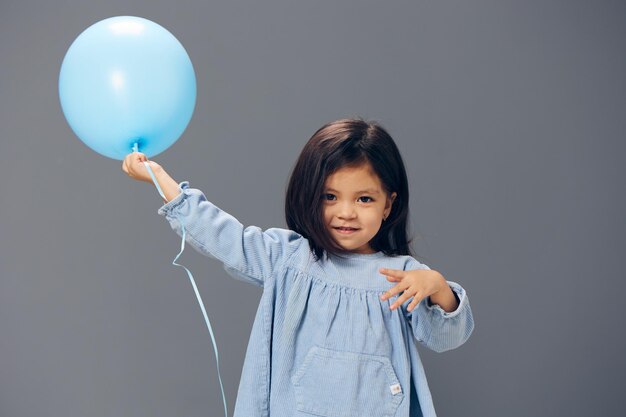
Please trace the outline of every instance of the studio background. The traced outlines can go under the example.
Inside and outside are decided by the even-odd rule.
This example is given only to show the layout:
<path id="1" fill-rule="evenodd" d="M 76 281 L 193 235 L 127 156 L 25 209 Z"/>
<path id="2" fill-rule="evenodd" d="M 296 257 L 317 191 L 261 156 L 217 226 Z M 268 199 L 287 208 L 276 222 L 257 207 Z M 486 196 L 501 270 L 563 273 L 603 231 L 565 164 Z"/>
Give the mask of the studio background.
<path id="1" fill-rule="evenodd" d="M 171 264 L 180 248 L 180 239 L 156 210 L 163 204 L 154 186 L 131 180 L 121 169 L 121 162 L 97 154 L 76 138 L 63 116 L 58 99 L 58 77 L 62 59 L 74 39 L 91 24 L 114 15 L 142 16 L 164 26 L 184 45 L 194 65 L 199 93 L 193 117 L 182 137 L 168 151 L 154 157 L 178 182 L 185 180 L 247 226 L 286 227 L 283 211 L 286 182 L 296 158 L 308 138 L 326 122 L 355 115 L 380 122 L 396 140 L 406 164 L 410 183 L 411 230 L 418 259 L 467 289 L 476 327 L 466 345 L 441 354 L 419 347 L 436 407 L 440 416 L 626 416 L 623 377 L 626 372 L 624 317 L 626 226 L 626 167 L 626 3 L 617 1 L 323 1 L 271 0 L 87 1 L 1 0 L 0 13 L 0 417 L 222 416 L 223 406 L 212 344 L 185 270 Z M 246 346 L 262 289 L 230 278 L 217 261 L 204 257 L 188 246 L 178 261 L 194 273 L 216 336 L 229 413 L 233 412 Z"/>

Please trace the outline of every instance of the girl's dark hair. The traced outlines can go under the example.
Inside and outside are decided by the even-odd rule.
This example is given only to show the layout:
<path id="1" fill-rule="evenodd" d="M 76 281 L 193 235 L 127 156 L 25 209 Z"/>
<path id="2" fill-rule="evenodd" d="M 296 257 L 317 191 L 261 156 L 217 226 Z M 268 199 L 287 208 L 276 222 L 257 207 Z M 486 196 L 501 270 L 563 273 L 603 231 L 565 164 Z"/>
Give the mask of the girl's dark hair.
<path id="1" fill-rule="evenodd" d="M 285 203 L 285 212 L 288 228 L 308 239 L 310 247 L 317 259 L 321 259 L 325 252 L 339 256 L 348 253 L 335 242 L 328 231 L 323 219 L 323 189 L 327 177 L 343 167 L 354 167 L 369 163 L 379 178 L 388 197 L 395 191 L 397 194 L 390 213 L 378 232 L 369 243 L 373 250 L 382 252 L 389 256 L 400 255 L 412 255 L 407 230 L 409 194 L 407 177 L 404 164 L 397 146 L 389 134 L 380 124 L 358 118 L 336 120 L 325 125 L 315 132 L 304 147 L 294 167 L 288 184 Z"/>

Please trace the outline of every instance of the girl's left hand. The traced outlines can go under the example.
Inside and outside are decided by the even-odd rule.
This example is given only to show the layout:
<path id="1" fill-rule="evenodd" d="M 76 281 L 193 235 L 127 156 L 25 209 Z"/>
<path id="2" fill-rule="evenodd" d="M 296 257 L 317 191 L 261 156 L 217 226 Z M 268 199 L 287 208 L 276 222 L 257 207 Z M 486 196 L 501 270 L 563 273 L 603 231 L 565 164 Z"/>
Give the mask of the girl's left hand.
<path id="1" fill-rule="evenodd" d="M 407 306 L 407 311 L 411 311 L 420 301 L 444 288 L 447 284 L 446 280 L 439 272 L 432 270 L 407 270 L 409 271 L 381 268 L 380 273 L 386 276 L 387 280 L 391 282 L 398 282 L 398 284 L 383 294 L 379 299 L 385 300 L 400 292 L 404 291 L 402 295 L 389 307 L 392 310 L 401 305 L 410 298 L 414 297 L 413 301 Z"/>

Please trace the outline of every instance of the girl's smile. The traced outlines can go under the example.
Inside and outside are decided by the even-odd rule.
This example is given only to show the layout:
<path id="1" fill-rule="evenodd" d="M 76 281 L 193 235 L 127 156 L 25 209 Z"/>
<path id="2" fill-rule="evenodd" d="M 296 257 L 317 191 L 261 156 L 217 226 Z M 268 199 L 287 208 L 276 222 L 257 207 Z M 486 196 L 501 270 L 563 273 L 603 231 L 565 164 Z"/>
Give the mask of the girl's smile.
<path id="1" fill-rule="evenodd" d="M 354 233 L 360 229 L 352 228 L 347 228 L 335 227 L 334 229 L 339 233 L 343 235 L 349 235 Z"/>
<path id="2" fill-rule="evenodd" d="M 355 232 L 360 229 L 356 229 L 352 227 L 335 227 L 334 229 L 338 231 L 339 233 L 343 234 L 348 235 Z"/>

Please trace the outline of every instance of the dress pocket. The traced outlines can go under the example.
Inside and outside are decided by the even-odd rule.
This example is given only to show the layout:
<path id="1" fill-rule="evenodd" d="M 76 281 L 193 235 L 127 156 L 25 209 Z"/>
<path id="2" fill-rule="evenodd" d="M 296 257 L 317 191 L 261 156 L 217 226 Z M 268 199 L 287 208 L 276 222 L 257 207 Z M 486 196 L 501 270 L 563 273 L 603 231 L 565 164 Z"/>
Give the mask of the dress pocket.
<path id="1" fill-rule="evenodd" d="M 290 379 L 294 387 L 297 411 L 325 417 L 392 417 L 404 396 L 389 357 L 360 353 L 332 350 L 313 345 L 307 354 L 301 366 Z"/>

